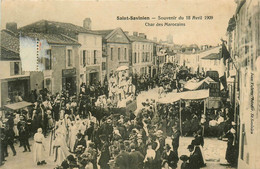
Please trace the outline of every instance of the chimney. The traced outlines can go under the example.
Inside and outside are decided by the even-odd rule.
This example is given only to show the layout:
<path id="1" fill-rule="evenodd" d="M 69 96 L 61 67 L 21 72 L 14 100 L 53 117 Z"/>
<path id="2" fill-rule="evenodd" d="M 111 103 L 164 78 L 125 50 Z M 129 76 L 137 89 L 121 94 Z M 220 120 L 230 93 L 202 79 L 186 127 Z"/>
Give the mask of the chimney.
<path id="1" fill-rule="evenodd" d="M 139 37 L 146 39 L 146 35 L 143 33 L 139 33 Z"/>
<path id="2" fill-rule="evenodd" d="M 6 29 L 15 33 L 16 31 L 17 33 L 17 23 L 15 22 L 10 22 L 6 23 Z"/>
<path id="3" fill-rule="evenodd" d="M 124 32 L 128 37 L 129 33 L 128 31 L 124 31 Z"/>
<path id="4" fill-rule="evenodd" d="M 157 37 L 153 37 L 153 41 L 157 42 Z"/>
<path id="5" fill-rule="evenodd" d="M 83 22 L 83 27 L 88 30 L 91 30 L 91 19 L 89 18 L 85 18 Z"/>
<path id="6" fill-rule="evenodd" d="M 133 36 L 138 36 L 138 32 L 133 32 Z"/>

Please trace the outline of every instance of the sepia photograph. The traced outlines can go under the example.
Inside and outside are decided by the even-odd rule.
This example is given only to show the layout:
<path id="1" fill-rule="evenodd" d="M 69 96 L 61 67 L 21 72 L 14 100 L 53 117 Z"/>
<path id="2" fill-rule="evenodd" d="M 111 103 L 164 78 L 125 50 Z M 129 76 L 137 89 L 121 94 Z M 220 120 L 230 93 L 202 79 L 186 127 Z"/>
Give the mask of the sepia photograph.
<path id="1" fill-rule="evenodd" d="M 185 169 L 260 169 L 260 9 L 260 0 L 50 0 L 1 0 L 0 9 L 1 30 L 0 37 L 0 169 Z"/>

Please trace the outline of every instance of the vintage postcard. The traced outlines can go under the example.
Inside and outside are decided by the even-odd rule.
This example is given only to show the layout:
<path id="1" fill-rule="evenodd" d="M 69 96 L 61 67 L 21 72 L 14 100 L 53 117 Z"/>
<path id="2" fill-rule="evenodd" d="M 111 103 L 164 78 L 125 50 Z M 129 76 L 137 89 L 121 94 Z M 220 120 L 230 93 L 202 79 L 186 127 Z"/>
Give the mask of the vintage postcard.
<path id="1" fill-rule="evenodd" d="M 0 167 L 4 169 L 70 169 L 208 169 L 260 169 L 260 151 L 259 144 L 260 118 L 260 0 L 109 0 L 1 0 L 0 85 Z"/>

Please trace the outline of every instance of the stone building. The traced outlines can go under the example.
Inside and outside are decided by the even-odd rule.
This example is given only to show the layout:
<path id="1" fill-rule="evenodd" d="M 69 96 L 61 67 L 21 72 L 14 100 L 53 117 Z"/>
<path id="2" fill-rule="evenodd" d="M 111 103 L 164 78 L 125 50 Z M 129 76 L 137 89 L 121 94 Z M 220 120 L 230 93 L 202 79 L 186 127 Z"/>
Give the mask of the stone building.
<path id="1" fill-rule="evenodd" d="M 153 42 L 147 39 L 146 35 L 144 33 L 140 33 L 134 32 L 133 35 L 130 35 L 128 36 L 131 42 L 132 48 L 131 46 L 132 52 L 132 69 L 133 73 L 136 73 L 140 75 L 143 74 L 151 76 L 153 76 L 153 71 L 152 73 L 153 67 Z"/>
<path id="2" fill-rule="evenodd" d="M 102 75 L 102 79 L 104 79 L 106 74 L 108 78 L 110 74 L 110 73 L 115 72 L 118 67 L 123 66 L 128 66 L 129 68 L 130 59 L 130 55 L 131 47 L 129 38 L 127 36 L 121 28 L 115 28 L 117 29 L 107 30 L 92 30 L 93 32 L 98 34 L 102 36 L 102 70 L 103 74 Z"/>
<path id="3" fill-rule="evenodd" d="M 86 18 L 83 22 L 83 27 L 79 26 L 69 23 L 49 21 L 47 20 L 42 20 L 23 27 L 20 30 L 25 33 L 29 34 L 36 33 L 40 34 L 47 36 L 63 37 L 60 42 L 58 38 L 48 42 L 53 45 L 50 46 L 54 49 L 57 49 L 66 51 L 59 56 L 62 58 L 61 64 L 65 60 L 71 57 L 73 61 L 69 66 L 64 67 L 62 71 L 57 74 L 59 76 L 53 76 L 50 72 L 48 77 L 59 77 L 61 74 L 63 77 L 61 82 L 64 89 L 69 88 L 64 84 L 73 83 L 73 91 L 74 93 L 79 91 L 79 87 L 82 83 L 86 83 L 87 85 L 96 83 L 102 80 L 101 64 L 102 46 L 101 40 L 101 36 L 91 31 L 91 22 L 90 18 Z M 54 84 L 54 88 L 53 92 L 56 92 L 61 88 L 56 85 L 61 86 L 59 82 Z M 65 49 L 59 49 L 62 47 L 66 46 Z M 63 41 L 65 38 L 69 43 Z M 56 63 L 57 60 L 53 61 Z M 55 40 L 58 40 L 56 43 Z M 50 82 L 50 80 L 47 81 Z"/>
<path id="4" fill-rule="evenodd" d="M 260 105 L 260 66 L 260 37 L 260 4 L 259 0 L 250 1 L 248 0 L 237 0 L 237 8 L 233 18 L 230 19 L 228 29 L 227 27 L 228 37 L 228 46 L 232 59 L 229 60 L 228 68 L 230 77 L 233 79 L 234 85 L 234 90 L 233 101 L 235 120 L 237 124 L 237 143 L 239 151 L 238 158 L 238 168 L 242 169 L 246 168 L 255 169 L 259 168 L 260 149 L 258 145 L 260 137 L 259 135 L 260 127 L 260 117 L 259 119 Z"/>
<path id="5" fill-rule="evenodd" d="M 2 107 L 7 104 L 10 103 L 16 102 L 16 101 L 15 97 L 19 95 L 23 98 L 21 99 L 27 100 L 29 95 L 28 94 L 28 93 L 30 89 L 30 74 L 27 72 L 22 71 L 20 55 L 19 54 L 19 37 L 17 34 L 17 24 L 13 23 L 7 23 L 6 29 L 2 30 L 1 33 L 1 42 L 0 65 L 1 69 L 0 74 L 0 88 L 1 92 L 0 101 L 0 107 Z"/>

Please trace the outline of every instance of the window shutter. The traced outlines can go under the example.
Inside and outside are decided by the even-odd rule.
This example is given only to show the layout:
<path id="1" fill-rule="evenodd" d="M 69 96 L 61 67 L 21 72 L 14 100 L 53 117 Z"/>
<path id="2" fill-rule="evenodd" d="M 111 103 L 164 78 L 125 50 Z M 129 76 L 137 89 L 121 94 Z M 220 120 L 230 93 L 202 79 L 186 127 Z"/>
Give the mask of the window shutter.
<path id="1" fill-rule="evenodd" d="M 25 73 L 26 72 L 22 71 L 21 61 L 20 63 L 19 61 L 19 70 L 20 74 L 24 75 Z"/>
<path id="2" fill-rule="evenodd" d="M 10 75 L 13 76 L 14 74 L 14 62 L 10 62 Z"/>
<path id="3" fill-rule="evenodd" d="M 94 63 L 94 50 L 92 51 L 90 51 L 91 64 L 92 66 Z"/>
<path id="4" fill-rule="evenodd" d="M 101 59 L 100 55 L 100 51 L 98 49 L 97 54 L 97 62 L 96 60 L 97 64 L 100 64 L 100 57 Z"/>
<path id="5" fill-rule="evenodd" d="M 82 67 L 83 63 L 83 50 L 81 50 L 80 53 L 80 64 Z"/>

